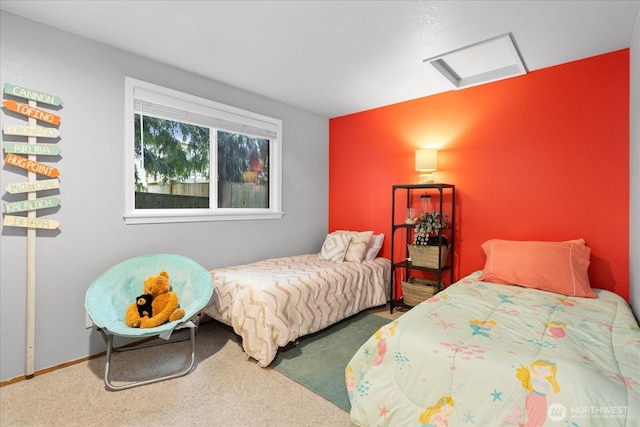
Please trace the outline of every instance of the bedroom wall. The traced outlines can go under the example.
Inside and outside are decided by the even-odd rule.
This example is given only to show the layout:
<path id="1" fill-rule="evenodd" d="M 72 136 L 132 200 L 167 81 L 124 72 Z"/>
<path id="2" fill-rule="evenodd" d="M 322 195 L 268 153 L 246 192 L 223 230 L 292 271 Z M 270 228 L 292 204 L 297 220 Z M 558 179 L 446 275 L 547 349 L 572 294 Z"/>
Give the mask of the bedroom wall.
<path id="1" fill-rule="evenodd" d="M 631 57 L 630 64 L 631 87 L 630 116 L 630 256 L 630 300 L 636 318 L 640 323 L 640 14 L 639 14 L 631 41 L 630 52 Z"/>
<path id="2" fill-rule="evenodd" d="M 4 12 L 1 16 L 0 52 L 1 58 L 0 84 L 11 83 L 59 96 L 64 103 L 60 128 L 62 156 L 59 161 L 50 164 L 61 170 L 60 209 L 50 216 L 62 223 L 58 235 L 39 233 L 36 245 L 36 317 L 35 368 L 39 370 L 103 351 L 105 346 L 95 331 L 85 329 L 84 295 L 91 281 L 111 265 L 128 258 L 146 253 L 176 253 L 191 257 L 208 269 L 252 261 L 266 257 L 318 252 L 324 240 L 328 222 L 328 122 L 326 118 L 174 68 L 117 50 Z M 148 225 L 125 225 L 122 217 L 124 210 L 124 109 L 124 76 L 129 76 L 283 120 L 283 201 L 285 216 L 279 220 L 211 222 L 207 223 Z M 26 237 L 23 229 L 3 226 L 0 238 L 0 325 L 1 329 L 0 380 L 8 380 L 25 374 L 25 337 Z M 6 184 L 26 180 L 15 168 L 3 165 L 0 172 L 0 187 L 6 202 Z M 17 118 L 1 113 L 3 123 L 24 123 Z"/>
<path id="3" fill-rule="evenodd" d="M 414 150 L 426 147 L 439 148 L 438 181 L 456 185 L 457 221 L 456 278 L 483 268 L 485 257 L 479 245 L 491 238 L 527 240 L 563 240 L 583 237 L 592 249 L 589 271 L 592 286 L 612 290 L 629 300 L 629 49 L 606 54 L 532 72 L 526 75 L 476 87 L 436 95 L 330 120 L 329 175 L 329 230 L 346 228 L 390 233 L 391 185 L 417 182 L 417 174 L 414 170 Z M 390 242 L 387 235 L 383 253 L 390 256 Z"/>

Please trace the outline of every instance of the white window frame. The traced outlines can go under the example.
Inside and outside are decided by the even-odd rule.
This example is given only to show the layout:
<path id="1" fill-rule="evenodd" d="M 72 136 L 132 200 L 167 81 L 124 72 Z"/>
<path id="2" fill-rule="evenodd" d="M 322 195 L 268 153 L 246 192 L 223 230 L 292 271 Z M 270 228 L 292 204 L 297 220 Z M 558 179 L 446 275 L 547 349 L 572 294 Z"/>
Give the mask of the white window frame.
<path id="1" fill-rule="evenodd" d="M 282 217 L 282 120 L 248 111 L 125 76 L 125 212 L 123 216 L 126 224 L 136 224 L 238 220 L 277 219 Z M 210 151 L 210 188 L 209 192 L 210 208 L 180 209 L 135 209 L 135 178 L 134 173 L 135 149 L 134 114 L 140 109 L 136 107 L 136 101 L 149 104 L 163 110 L 158 115 L 166 119 L 185 122 L 264 138 L 268 134 L 269 144 L 269 208 L 217 208 L 217 147 L 212 145 Z M 195 120 L 184 118 L 191 115 L 196 116 Z M 176 110 L 180 116 L 173 115 Z"/>

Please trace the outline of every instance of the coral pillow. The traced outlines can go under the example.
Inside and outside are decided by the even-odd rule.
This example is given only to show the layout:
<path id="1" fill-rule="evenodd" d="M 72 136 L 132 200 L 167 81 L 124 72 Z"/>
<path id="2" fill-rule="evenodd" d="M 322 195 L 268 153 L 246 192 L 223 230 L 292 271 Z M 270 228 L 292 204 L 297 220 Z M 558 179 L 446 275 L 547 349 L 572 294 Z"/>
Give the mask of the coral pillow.
<path id="1" fill-rule="evenodd" d="M 586 297 L 597 297 L 590 285 L 587 272 L 589 262 L 590 250 L 581 239 L 564 242 L 517 241 L 494 239 L 485 242 L 482 246 L 487 258 L 480 280 L 503 284 L 510 284 L 539 289 L 571 296 Z"/>

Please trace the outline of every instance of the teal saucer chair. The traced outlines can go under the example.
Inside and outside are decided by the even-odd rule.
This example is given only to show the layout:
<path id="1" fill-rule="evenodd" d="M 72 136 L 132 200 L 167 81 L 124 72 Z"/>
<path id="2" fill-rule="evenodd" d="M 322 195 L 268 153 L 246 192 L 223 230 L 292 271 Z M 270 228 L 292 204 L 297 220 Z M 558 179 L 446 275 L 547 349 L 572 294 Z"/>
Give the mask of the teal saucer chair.
<path id="1" fill-rule="evenodd" d="M 213 286 L 210 273 L 203 267 L 191 259 L 180 255 L 168 254 L 155 254 L 141 256 L 124 261 L 110 268 L 94 280 L 86 292 L 85 307 L 87 313 L 104 339 L 107 347 L 104 380 L 107 390 L 122 390 L 184 376 L 191 372 L 195 363 L 195 331 L 198 325 L 201 312 L 212 296 Z M 122 351 L 166 343 L 173 331 L 187 327 L 190 333 L 189 338 L 191 342 L 191 360 L 189 365 L 184 369 L 172 374 L 115 386 L 109 378 L 112 352 Z M 185 315 L 182 319 L 151 328 L 129 328 L 124 321 L 125 310 L 143 293 L 143 283 L 149 276 L 157 274 L 163 270 L 168 272 L 172 291 L 178 294 L 180 307 L 185 310 Z M 114 348 L 114 336 L 118 336 L 143 341 L 140 345 Z M 150 338 L 162 338 L 162 340 L 149 341 Z"/>

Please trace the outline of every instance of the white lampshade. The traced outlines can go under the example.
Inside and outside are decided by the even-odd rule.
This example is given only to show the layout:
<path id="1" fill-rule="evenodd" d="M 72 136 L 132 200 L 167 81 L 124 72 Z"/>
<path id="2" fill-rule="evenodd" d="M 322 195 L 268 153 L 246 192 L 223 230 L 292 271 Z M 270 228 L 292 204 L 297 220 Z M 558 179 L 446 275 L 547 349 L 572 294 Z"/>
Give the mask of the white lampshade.
<path id="1" fill-rule="evenodd" d="M 438 151 L 435 149 L 421 149 L 415 151 L 415 167 L 416 171 L 433 171 L 437 170 Z"/>

